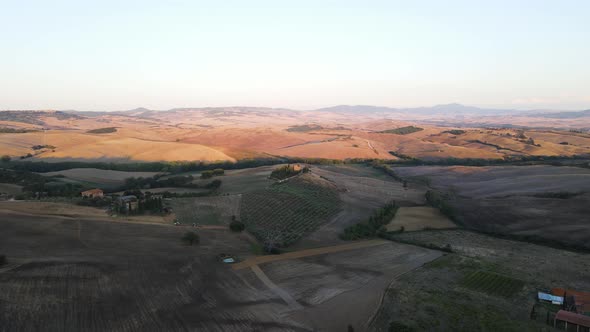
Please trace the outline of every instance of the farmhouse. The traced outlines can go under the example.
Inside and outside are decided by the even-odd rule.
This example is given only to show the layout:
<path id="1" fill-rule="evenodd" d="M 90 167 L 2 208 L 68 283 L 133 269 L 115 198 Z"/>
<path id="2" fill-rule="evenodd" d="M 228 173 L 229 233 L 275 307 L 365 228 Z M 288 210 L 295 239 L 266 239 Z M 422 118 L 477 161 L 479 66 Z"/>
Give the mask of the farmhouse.
<path id="1" fill-rule="evenodd" d="M 123 196 L 118 199 L 119 205 L 121 209 L 122 210 L 128 212 L 136 211 L 137 210 L 139 206 L 139 202 L 137 197 L 133 195 L 126 195 L 128 196 Z"/>
<path id="2" fill-rule="evenodd" d="M 586 292 L 560 288 L 554 288 L 550 291 L 553 295 L 560 296 L 564 298 L 564 306 L 566 310 L 582 314 L 590 314 L 590 293 Z"/>
<path id="3" fill-rule="evenodd" d="M 81 196 L 84 198 L 95 198 L 99 197 L 100 198 L 104 197 L 104 193 L 101 189 L 95 188 L 96 189 L 92 189 L 85 191 L 81 192 Z"/>

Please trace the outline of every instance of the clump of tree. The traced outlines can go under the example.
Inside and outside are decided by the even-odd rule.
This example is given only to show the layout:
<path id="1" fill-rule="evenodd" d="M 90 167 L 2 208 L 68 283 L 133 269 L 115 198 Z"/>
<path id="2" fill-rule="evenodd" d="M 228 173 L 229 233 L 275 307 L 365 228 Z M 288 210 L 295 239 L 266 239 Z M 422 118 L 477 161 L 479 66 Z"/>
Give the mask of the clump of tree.
<path id="1" fill-rule="evenodd" d="M 380 131 L 377 133 L 384 133 L 401 135 L 405 135 L 424 130 L 423 129 L 423 128 L 412 126 L 407 126 L 403 127 L 391 129 Z"/>
<path id="2" fill-rule="evenodd" d="M 215 176 L 220 176 L 224 175 L 224 169 L 219 168 L 215 168 L 217 169 L 203 171 L 201 174 L 201 179 L 207 179 L 211 178 Z"/>
<path id="3" fill-rule="evenodd" d="M 242 232 L 245 228 L 245 224 L 242 222 L 236 219 L 236 215 L 232 216 L 232 220 L 229 226 L 230 230 L 234 232 Z"/>
<path id="4" fill-rule="evenodd" d="M 425 195 L 426 202 L 433 207 L 437 208 L 443 214 L 453 221 L 456 221 L 456 216 L 453 208 L 448 201 L 448 197 L 439 192 L 432 190 L 428 190 Z"/>
<path id="5" fill-rule="evenodd" d="M 272 171 L 270 177 L 274 179 L 281 180 L 294 176 L 303 172 L 304 173 L 309 172 L 309 168 L 307 167 L 301 167 L 300 165 L 296 164 L 287 164 L 289 165 L 282 166 L 277 168 Z"/>
<path id="6" fill-rule="evenodd" d="M 441 133 L 448 133 L 454 135 L 461 135 L 466 133 L 466 131 L 465 130 L 453 129 L 451 130 L 444 131 Z"/>
<path id="7" fill-rule="evenodd" d="M 182 241 L 183 242 L 188 245 L 199 244 L 200 240 L 200 238 L 198 234 L 192 231 L 188 231 L 183 235 L 181 239 Z"/>
<path id="8" fill-rule="evenodd" d="M 0 127 L 0 133 L 24 133 L 33 132 L 36 130 L 24 129 L 18 128 L 14 128 Z"/>
<path id="9" fill-rule="evenodd" d="M 344 233 L 340 237 L 345 240 L 356 240 L 358 239 L 374 237 L 386 232 L 384 226 L 388 224 L 394 217 L 399 207 L 394 200 L 386 205 L 375 211 L 373 215 L 367 220 L 348 227 L 344 229 Z"/>
<path id="10" fill-rule="evenodd" d="M 221 187 L 222 181 L 218 179 L 216 179 L 212 181 L 204 186 L 207 189 L 215 190 Z"/>
<path id="11" fill-rule="evenodd" d="M 403 181 L 403 179 L 392 169 L 388 166 L 382 163 L 376 162 L 371 163 L 371 165 L 372 167 L 381 171 L 385 173 L 393 178 L 398 181 Z"/>
<path id="12" fill-rule="evenodd" d="M 321 126 L 316 124 L 308 124 L 304 125 L 297 125 L 289 127 L 286 131 L 291 132 L 307 132 L 311 131 L 325 129 Z"/>
<path id="13" fill-rule="evenodd" d="M 94 134 L 112 133 L 117 132 L 117 128 L 115 127 L 106 127 L 102 128 L 99 128 L 91 130 L 88 130 L 87 133 Z"/>
<path id="14" fill-rule="evenodd" d="M 23 199 L 37 197 L 39 196 L 35 193 L 43 193 L 44 196 L 62 196 L 71 197 L 79 195 L 82 188 L 82 186 L 78 184 L 59 181 L 56 177 L 45 177 L 36 173 L 24 171 L 19 171 L 1 168 L 0 169 L 0 183 L 10 183 L 19 185 L 23 187 L 23 193 L 17 197 Z"/>
<path id="15" fill-rule="evenodd" d="M 125 179 L 125 188 L 128 189 L 152 188 L 173 187 L 199 188 L 199 185 L 192 183 L 194 179 L 193 175 L 183 176 L 175 176 L 164 179 L 161 178 L 161 175 L 154 175 L 156 176 L 146 178 L 142 177 L 132 177 Z"/>
<path id="16" fill-rule="evenodd" d="M 36 145 L 32 146 L 33 151 L 34 150 L 49 149 L 55 149 L 56 147 L 52 145 Z"/>

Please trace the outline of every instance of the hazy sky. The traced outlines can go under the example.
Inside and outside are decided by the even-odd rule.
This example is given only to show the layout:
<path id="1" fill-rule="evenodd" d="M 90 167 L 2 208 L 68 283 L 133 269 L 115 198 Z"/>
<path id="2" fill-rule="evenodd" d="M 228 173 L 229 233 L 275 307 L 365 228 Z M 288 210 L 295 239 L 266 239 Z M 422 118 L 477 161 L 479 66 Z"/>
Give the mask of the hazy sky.
<path id="1" fill-rule="evenodd" d="M 441 1 L 300 1 L 220 1 L 83 1 L 0 1 L 0 109 L 47 109 L 122 110 L 142 106 L 154 109 L 165 109 L 184 106 L 223 106 L 238 105 L 284 107 L 307 109 L 342 104 L 367 104 L 387 106 L 423 106 L 454 102 L 472 105 L 517 108 L 590 109 L 590 1 L 540 1 Z"/>

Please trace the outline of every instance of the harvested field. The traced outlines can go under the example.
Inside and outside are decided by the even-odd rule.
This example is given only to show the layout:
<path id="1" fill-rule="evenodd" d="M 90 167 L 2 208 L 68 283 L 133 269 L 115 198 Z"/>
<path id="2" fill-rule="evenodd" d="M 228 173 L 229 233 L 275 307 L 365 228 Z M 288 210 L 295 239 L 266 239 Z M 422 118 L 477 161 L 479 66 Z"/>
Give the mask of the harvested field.
<path id="1" fill-rule="evenodd" d="M 386 241 L 367 248 L 264 263 L 259 269 L 260 275 L 248 268 L 236 271 L 218 261 L 218 253 L 229 253 L 240 259 L 250 257 L 247 235 L 220 230 L 199 229 L 201 244 L 193 246 L 182 245 L 180 238 L 187 228 L 168 225 L 151 225 L 107 222 L 90 218 L 79 220 L 57 216 L 49 217 L 6 214 L 0 209 L 3 231 L 0 235 L 2 253 L 8 257 L 8 267 L 0 270 L 0 330 L 33 330 L 37 329 L 69 331 L 92 330 L 124 331 L 145 330 L 289 331 L 341 330 L 351 323 L 357 330 L 364 330 L 368 318 L 376 308 L 383 290 L 391 279 L 439 256 L 438 252 Z M 277 293 L 295 298 L 297 311 Z M 267 276 L 266 284 L 260 277 Z"/>
<path id="2" fill-rule="evenodd" d="M 278 183 L 264 190 L 247 193 L 243 195 L 240 209 L 242 221 L 246 224 L 246 228 L 264 243 L 285 247 L 295 242 L 305 235 L 315 230 L 322 224 L 326 223 L 340 208 L 340 203 L 336 189 L 331 183 L 311 174 L 304 174 L 282 183 Z"/>
<path id="3" fill-rule="evenodd" d="M 281 306 L 271 292 L 253 282 L 248 284 L 215 258 L 221 252 L 232 253 L 239 257 L 248 252 L 249 244 L 238 235 L 223 231 L 201 231 L 201 244 L 197 246 L 185 246 L 179 241 L 185 229 L 172 226 L 168 227 L 60 219 L 1 215 L 3 231 L 0 235 L 3 254 L 7 255 L 11 269 L 0 271 L 0 331 L 30 331 L 34 330 L 59 331 L 105 330 L 112 331 L 162 330 L 173 331 L 200 330 L 246 331 L 271 329 L 281 331 L 309 331 L 300 324 L 281 317 L 279 313 Z"/>
<path id="4" fill-rule="evenodd" d="M 158 224 L 165 223 L 170 224 L 169 216 L 153 215 L 132 215 L 108 216 L 106 209 L 85 206 L 81 206 L 70 203 L 60 202 L 34 201 L 16 201 L 8 201 L 0 202 L 0 211 L 14 215 L 52 217 L 60 217 L 79 220 L 86 220 L 88 219 L 115 222 L 131 222 L 139 224 Z"/>
<path id="5" fill-rule="evenodd" d="M 440 252 L 392 243 L 386 243 L 381 245 L 318 256 L 290 260 L 278 261 L 264 264 L 260 267 L 276 285 L 290 294 L 305 309 L 291 313 L 289 317 L 303 323 L 312 324 L 314 330 L 337 331 L 345 331 L 349 323 L 356 330 L 364 331 L 367 327 L 367 318 L 371 316 L 377 308 L 383 291 L 393 279 L 440 256 Z"/>
<path id="6" fill-rule="evenodd" d="M 400 207 L 397 212 L 393 220 L 386 226 L 388 231 L 396 231 L 403 227 L 405 231 L 413 231 L 422 230 L 426 228 L 438 229 L 453 228 L 457 226 L 445 216 L 436 208 L 425 206 L 420 207 Z"/>
<path id="7" fill-rule="evenodd" d="M 200 225 L 228 225 L 234 215 L 238 220 L 240 217 L 240 204 L 242 197 L 241 195 L 225 195 L 223 196 L 200 197 L 192 198 L 174 198 L 171 203 L 175 216 L 180 223 L 187 224 L 196 223 Z"/>
<path id="8" fill-rule="evenodd" d="M 275 182 L 269 178 L 271 171 L 282 165 L 274 165 L 272 166 L 266 166 L 235 170 L 226 170 L 224 175 L 213 178 L 218 179 L 222 181 L 222 185 L 218 190 L 220 194 L 240 194 L 265 189 Z M 201 179 L 193 181 L 193 182 L 200 185 L 205 185 L 213 179 Z M 195 172 L 193 176 L 198 177 L 201 173 Z"/>
<path id="9" fill-rule="evenodd" d="M 428 178 L 431 188 L 451 194 L 448 203 L 452 208 L 454 216 L 462 226 L 483 231 L 513 235 L 529 241 L 586 248 L 590 248 L 590 221 L 587 216 L 590 215 L 590 192 L 590 169 L 561 166 L 515 166 L 469 167 L 459 166 L 455 167 L 395 167 L 396 173 L 405 178 Z"/>

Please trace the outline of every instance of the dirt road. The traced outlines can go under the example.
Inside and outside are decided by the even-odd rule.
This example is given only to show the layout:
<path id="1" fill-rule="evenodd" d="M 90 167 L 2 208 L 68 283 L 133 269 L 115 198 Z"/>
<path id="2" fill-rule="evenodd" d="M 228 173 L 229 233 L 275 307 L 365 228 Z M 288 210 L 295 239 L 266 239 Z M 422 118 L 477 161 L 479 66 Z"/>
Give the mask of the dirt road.
<path id="1" fill-rule="evenodd" d="M 390 243 L 389 241 L 381 240 L 368 240 L 366 241 L 361 241 L 340 245 L 310 249 L 303 250 L 277 255 L 258 256 L 249 258 L 239 263 L 232 265 L 233 270 L 238 270 L 269 262 L 292 259 L 338 252 L 369 247 Z"/>

